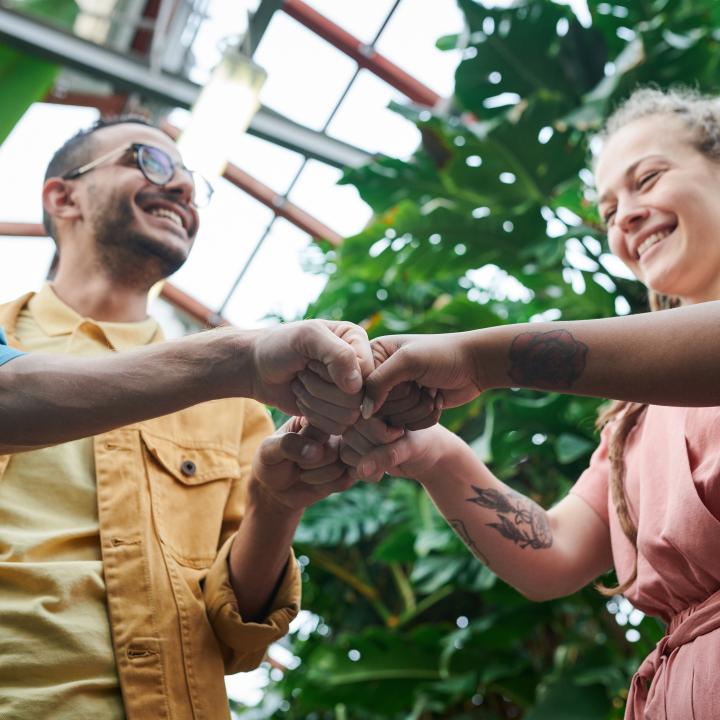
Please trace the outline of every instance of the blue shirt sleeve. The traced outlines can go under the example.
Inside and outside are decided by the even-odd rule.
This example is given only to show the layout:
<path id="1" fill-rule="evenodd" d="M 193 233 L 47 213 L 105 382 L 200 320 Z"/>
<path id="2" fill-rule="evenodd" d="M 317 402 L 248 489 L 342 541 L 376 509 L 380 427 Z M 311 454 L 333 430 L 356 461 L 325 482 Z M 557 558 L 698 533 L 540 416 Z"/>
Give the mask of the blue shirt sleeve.
<path id="1" fill-rule="evenodd" d="M 24 354 L 20 351 L 13 348 L 8 347 L 4 330 L 0 325 L 0 366 L 13 359 Z"/>

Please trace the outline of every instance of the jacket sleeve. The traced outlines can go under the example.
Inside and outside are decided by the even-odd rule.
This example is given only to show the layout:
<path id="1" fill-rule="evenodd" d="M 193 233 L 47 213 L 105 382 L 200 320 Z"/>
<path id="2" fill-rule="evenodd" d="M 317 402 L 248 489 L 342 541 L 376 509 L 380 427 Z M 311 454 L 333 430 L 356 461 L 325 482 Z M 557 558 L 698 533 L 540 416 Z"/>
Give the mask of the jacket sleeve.
<path id="1" fill-rule="evenodd" d="M 245 403 L 240 451 L 240 474 L 231 491 L 226 507 L 220 549 L 205 579 L 203 593 L 209 619 L 219 643 L 227 675 L 256 668 L 262 662 L 270 645 L 288 633 L 290 621 L 297 615 L 300 606 L 301 582 L 299 570 L 292 550 L 282 578 L 271 602 L 266 616 L 262 622 L 245 622 L 239 612 L 234 592 L 229 578 L 228 557 L 237 527 L 242 520 L 247 482 L 249 478 L 253 456 L 263 439 L 273 432 L 273 424 L 264 406 L 248 399 Z"/>

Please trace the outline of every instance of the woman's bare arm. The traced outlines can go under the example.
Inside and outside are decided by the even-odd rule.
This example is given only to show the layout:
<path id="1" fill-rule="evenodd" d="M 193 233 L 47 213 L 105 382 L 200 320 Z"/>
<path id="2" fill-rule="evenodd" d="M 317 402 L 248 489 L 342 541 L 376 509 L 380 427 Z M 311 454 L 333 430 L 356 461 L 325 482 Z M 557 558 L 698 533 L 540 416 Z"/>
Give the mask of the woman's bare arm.
<path id="1" fill-rule="evenodd" d="M 466 443 L 442 426 L 407 433 L 398 440 L 380 445 L 389 431 L 375 418 L 359 423 L 343 436 L 342 460 L 354 467 L 360 478 L 377 479 L 385 471 L 415 479 L 421 483 L 452 528 L 477 558 L 530 599 L 540 601 L 567 595 L 579 589 L 608 569 L 612 563 L 609 530 L 604 521 L 580 497 L 570 494 L 548 512 L 533 500 L 517 492 L 496 478 Z"/>
<path id="2" fill-rule="evenodd" d="M 442 390 L 442 401 L 445 407 L 463 404 L 485 389 L 499 387 L 523 387 L 664 405 L 691 406 L 711 406 L 720 404 L 720 376 L 717 372 L 717 359 L 720 355 L 720 300 L 688 307 L 614 318 L 579 321 L 510 325 L 447 335 L 388 336 L 373 340 L 373 350 L 378 366 L 367 380 L 367 401 L 363 409 L 366 417 L 381 407 L 388 392 L 402 381 L 415 381 L 421 385 Z"/>

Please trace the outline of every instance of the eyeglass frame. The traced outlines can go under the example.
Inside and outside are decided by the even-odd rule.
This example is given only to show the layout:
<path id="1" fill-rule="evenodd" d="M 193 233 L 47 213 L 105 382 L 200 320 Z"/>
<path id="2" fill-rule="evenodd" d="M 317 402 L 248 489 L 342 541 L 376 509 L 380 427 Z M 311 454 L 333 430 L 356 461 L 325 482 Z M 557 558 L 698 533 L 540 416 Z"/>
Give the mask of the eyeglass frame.
<path id="1" fill-rule="evenodd" d="M 130 143 L 113 150 L 79 167 L 69 171 L 62 175 L 60 179 L 69 180 L 75 179 L 98 167 L 104 162 L 114 157 L 120 158 L 131 149 L 133 153 L 133 160 L 138 170 L 142 173 L 146 180 L 154 185 L 161 187 L 166 185 L 172 181 L 178 170 L 184 170 L 190 177 L 193 183 L 193 189 L 197 188 L 196 177 L 201 179 L 207 187 L 207 201 L 200 206 L 195 202 L 194 191 L 191 203 L 194 207 L 207 207 L 214 193 L 214 189 L 212 185 L 206 178 L 196 171 L 192 171 L 180 162 L 176 162 L 165 150 L 146 143 Z M 151 179 L 140 164 L 139 154 L 140 148 L 147 148 L 164 154 L 168 159 L 173 170 L 172 174 L 165 183 L 159 183 Z"/>

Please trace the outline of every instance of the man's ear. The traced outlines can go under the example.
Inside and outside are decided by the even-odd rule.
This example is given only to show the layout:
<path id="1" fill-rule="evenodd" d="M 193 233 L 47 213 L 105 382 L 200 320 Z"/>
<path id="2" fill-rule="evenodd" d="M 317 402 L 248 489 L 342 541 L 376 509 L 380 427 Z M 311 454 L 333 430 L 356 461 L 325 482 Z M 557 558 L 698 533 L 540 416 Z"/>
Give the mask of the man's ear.
<path id="1" fill-rule="evenodd" d="M 81 211 L 76 201 L 76 197 L 73 186 L 70 182 L 57 177 L 53 177 L 44 182 L 42 193 L 43 210 L 55 220 L 65 219 L 66 220 L 72 220 L 81 216 Z"/>

